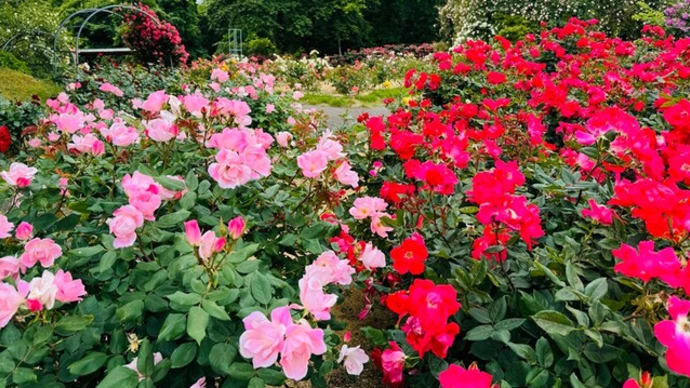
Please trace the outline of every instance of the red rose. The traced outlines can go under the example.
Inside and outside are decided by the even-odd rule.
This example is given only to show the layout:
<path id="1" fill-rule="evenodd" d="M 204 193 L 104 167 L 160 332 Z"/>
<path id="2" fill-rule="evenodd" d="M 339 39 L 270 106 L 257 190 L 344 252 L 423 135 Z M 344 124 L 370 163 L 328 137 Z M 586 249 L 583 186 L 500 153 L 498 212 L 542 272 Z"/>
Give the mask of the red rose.
<path id="1" fill-rule="evenodd" d="M 4 153 L 8 151 L 12 142 L 11 136 L 9 130 L 7 126 L 0 126 L 0 152 Z"/>

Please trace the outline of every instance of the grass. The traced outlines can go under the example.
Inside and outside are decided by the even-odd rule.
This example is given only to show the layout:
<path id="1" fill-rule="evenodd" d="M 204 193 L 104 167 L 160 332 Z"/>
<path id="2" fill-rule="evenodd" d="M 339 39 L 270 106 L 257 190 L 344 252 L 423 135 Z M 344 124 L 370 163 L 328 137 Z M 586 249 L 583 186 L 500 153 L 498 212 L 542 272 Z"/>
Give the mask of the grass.
<path id="1" fill-rule="evenodd" d="M 349 96 L 337 94 L 311 93 L 307 93 L 301 100 L 302 104 L 315 105 L 325 105 L 335 107 L 347 107 L 362 106 L 366 107 L 382 105 L 382 100 L 389 97 L 396 98 L 401 98 L 407 96 L 407 89 L 399 87 L 400 88 L 378 89 L 367 93 L 354 96 Z"/>
<path id="2" fill-rule="evenodd" d="M 5 68 L 0 68 L 0 95 L 7 99 L 15 101 L 21 101 L 30 99 L 33 94 L 38 95 L 43 100 L 56 96 L 60 92 L 61 88 L 51 81 L 37 79 L 21 72 Z"/>

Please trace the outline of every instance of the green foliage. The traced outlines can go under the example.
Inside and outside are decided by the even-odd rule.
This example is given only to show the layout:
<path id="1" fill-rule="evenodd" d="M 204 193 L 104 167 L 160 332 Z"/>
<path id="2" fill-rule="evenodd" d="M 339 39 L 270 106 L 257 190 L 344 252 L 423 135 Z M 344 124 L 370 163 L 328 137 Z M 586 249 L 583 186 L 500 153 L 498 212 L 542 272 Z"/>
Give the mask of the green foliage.
<path id="1" fill-rule="evenodd" d="M 54 97 L 59 92 L 60 88 L 51 81 L 36 79 L 22 72 L 5 68 L 0 68 L 0 95 L 7 99 L 15 101 L 23 101 L 29 99 L 36 94 L 42 101 L 50 97 Z"/>
<path id="2" fill-rule="evenodd" d="M 657 9 L 653 9 L 650 5 L 643 1 L 638 1 L 637 5 L 639 8 L 635 14 L 631 17 L 635 20 L 643 23 L 644 24 L 661 26 L 665 26 L 665 18 L 664 14 L 661 10 Z"/>
<path id="3" fill-rule="evenodd" d="M 250 40 L 246 44 L 247 48 L 246 49 L 247 54 L 252 55 L 256 55 L 265 57 L 269 57 L 277 52 L 277 48 L 270 39 L 266 38 L 255 38 Z"/>
<path id="4" fill-rule="evenodd" d="M 31 73 L 26 63 L 18 58 L 13 54 L 9 52 L 4 51 L 0 51 L 0 68 L 4 68 L 14 70 L 25 73 Z"/>

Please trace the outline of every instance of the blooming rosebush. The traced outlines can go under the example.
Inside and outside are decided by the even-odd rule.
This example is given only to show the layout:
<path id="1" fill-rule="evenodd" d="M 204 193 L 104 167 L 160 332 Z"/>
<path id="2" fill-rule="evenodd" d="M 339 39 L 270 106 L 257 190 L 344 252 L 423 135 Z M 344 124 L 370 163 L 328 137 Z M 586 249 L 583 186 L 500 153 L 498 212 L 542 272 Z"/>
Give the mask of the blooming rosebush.
<path id="1" fill-rule="evenodd" d="M 127 45 L 135 50 L 135 54 L 145 63 L 157 63 L 165 65 L 171 65 L 186 64 L 189 56 L 176 27 L 169 23 L 159 19 L 155 12 L 145 5 L 140 3 L 136 6 L 142 11 L 129 11 L 125 16 L 120 35 L 122 39 Z"/>
<path id="2" fill-rule="evenodd" d="M 429 59 L 428 68 L 411 70 L 404 77 L 411 96 L 389 104 L 392 113 L 382 118 L 363 114 L 352 127 L 334 131 L 323 128 L 319 113 L 302 109 L 294 93 L 276 93 L 276 77 L 257 64 L 214 60 L 197 62 L 164 87 L 139 93 L 111 79 L 98 80 L 91 99 L 76 87 L 47 102 L 46 113 L 17 156 L 0 162 L 0 258 L 0 377 L 6 385 L 153 386 L 280 386 L 287 379 L 308 379 L 314 387 L 331 386 L 334 368 L 354 376 L 376 366 L 385 385 L 460 387 L 688 387 L 689 295 L 690 172 L 687 159 L 690 127 L 688 40 L 669 37 L 658 27 L 644 28 L 645 38 L 633 43 L 599 33 L 595 23 L 576 20 L 514 43 L 499 37 L 493 44 L 474 40 Z"/>

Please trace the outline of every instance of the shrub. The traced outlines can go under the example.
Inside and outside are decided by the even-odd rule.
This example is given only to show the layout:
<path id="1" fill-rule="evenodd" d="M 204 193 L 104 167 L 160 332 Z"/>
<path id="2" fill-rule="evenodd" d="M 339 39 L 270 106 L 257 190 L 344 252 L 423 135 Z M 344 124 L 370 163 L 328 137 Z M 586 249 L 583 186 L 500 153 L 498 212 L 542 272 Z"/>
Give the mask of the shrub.
<path id="1" fill-rule="evenodd" d="M 28 74 L 30 73 L 30 71 L 26 63 L 26 62 L 20 60 L 15 56 L 11 53 L 4 51 L 0 51 L 0 68 L 6 68 L 19 71 Z"/>
<path id="2" fill-rule="evenodd" d="M 270 39 L 266 38 L 255 38 L 247 42 L 247 50 L 248 54 L 262 56 L 266 58 L 270 57 L 277 52 L 277 48 Z"/>
<path id="3" fill-rule="evenodd" d="M 148 16 L 140 12 L 131 11 L 125 17 L 121 31 L 121 38 L 128 46 L 135 50 L 135 55 L 141 59 L 144 63 L 156 63 L 166 65 L 186 64 L 189 56 L 177 30 L 172 24 L 160 20 L 156 14 L 148 7 L 140 3 L 139 6 Z"/>

